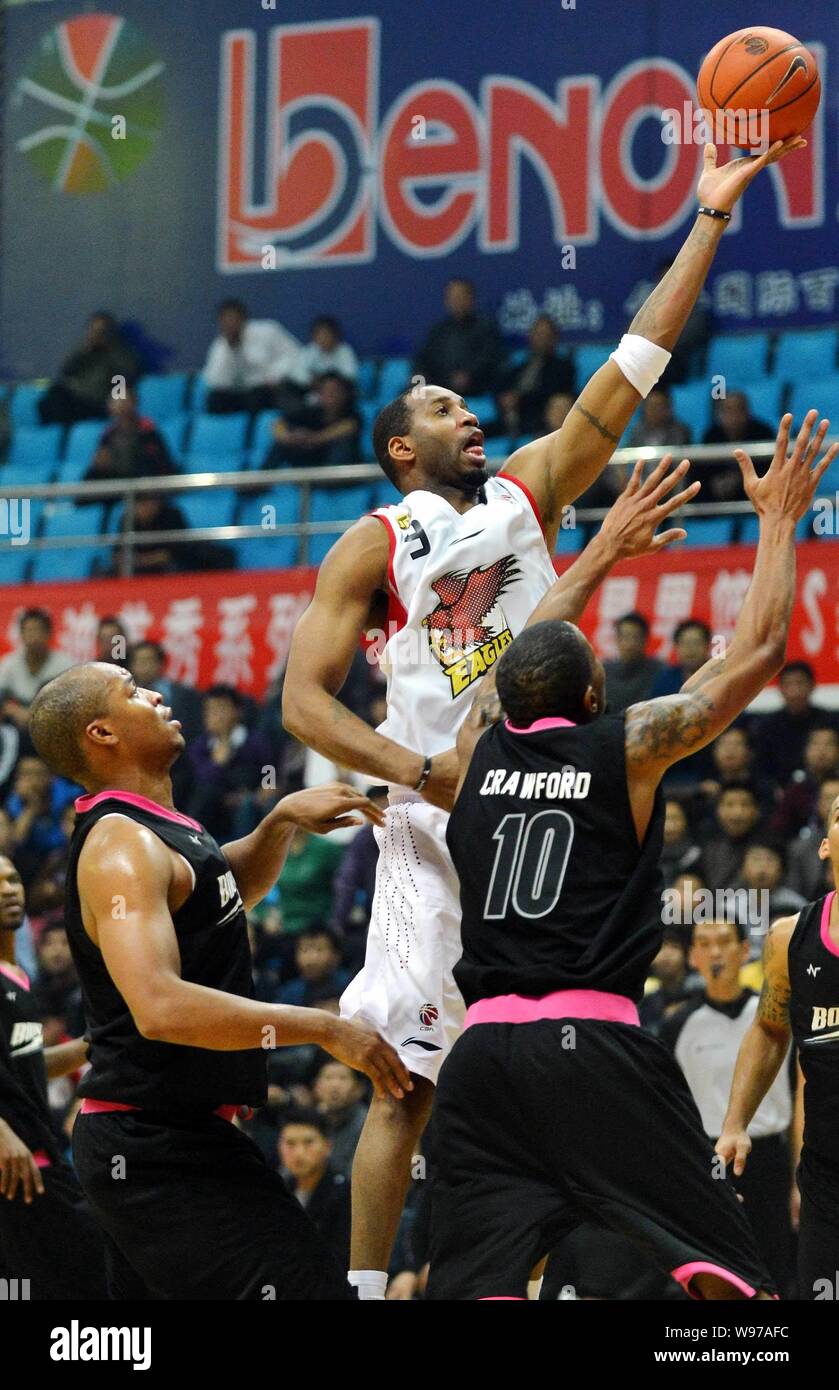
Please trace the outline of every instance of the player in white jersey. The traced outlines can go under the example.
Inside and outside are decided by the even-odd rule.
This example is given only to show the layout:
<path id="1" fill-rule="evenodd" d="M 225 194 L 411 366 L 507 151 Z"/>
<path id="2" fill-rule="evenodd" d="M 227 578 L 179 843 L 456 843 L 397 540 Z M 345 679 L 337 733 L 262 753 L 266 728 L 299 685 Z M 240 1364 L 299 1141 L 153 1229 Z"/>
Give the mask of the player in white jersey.
<path id="1" fill-rule="evenodd" d="M 284 686 L 283 719 L 288 730 L 329 759 L 391 785 L 386 824 L 378 834 L 380 859 L 365 967 L 343 996 L 342 1014 L 364 1016 L 396 1048 L 413 1075 L 413 1090 L 402 1102 L 373 1101 L 358 1148 L 353 1171 L 352 1279 L 362 1298 L 384 1297 L 387 1266 L 410 1174 L 410 1159 L 430 1112 L 435 1076 L 461 1026 L 464 1008 L 450 971 L 459 954 L 458 884 L 445 844 L 446 813 L 452 802 L 458 773 L 454 737 L 474 698 L 475 683 L 516 635 L 554 578 L 551 560 L 564 509 L 592 484 L 608 461 L 635 408 L 658 380 L 702 286 L 733 206 L 757 171 L 802 143 L 793 139 L 757 158 L 735 160 L 717 170 L 714 146 L 706 146 L 696 222 L 671 268 L 647 299 L 611 359 L 588 382 L 560 430 L 518 449 L 495 479 L 489 479 L 479 422 L 460 395 L 423 383 L 399 396 L 378 414 L 373 437 L 378 460 L 404 500 L 360 520 L 339 539 L 320 568 L 314 599 L 295 630 Z M 388 717 L 375 732 L 337 700 L 363 631 L 384 633 L 383 664 L 388 675 Z"/>

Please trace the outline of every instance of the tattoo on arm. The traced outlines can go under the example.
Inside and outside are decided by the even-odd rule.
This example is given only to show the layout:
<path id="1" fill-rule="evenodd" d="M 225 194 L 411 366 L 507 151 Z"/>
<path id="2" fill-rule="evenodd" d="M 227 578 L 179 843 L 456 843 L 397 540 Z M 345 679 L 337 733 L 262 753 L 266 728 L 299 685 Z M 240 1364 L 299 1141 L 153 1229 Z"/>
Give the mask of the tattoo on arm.
<path id="1" fill-rule="evenodd" d="M 626 754 L 628 761 L 640 764 L 659 761 L 676 761 L 692 752 L 706 737 L 715 711 L 714 703 L 706 696 L 695 692 L 687 695 L 652 700 L 636 707 L 632 717 L 626 720 Z"/>
<path id="2" fill-rule="evenodd" d="M 653 289 L 630 325 L 629 332 L 650 338 L 661 328 L 659 310 L 665 308 L 669 311 L 668 317 L 673 317 L 673 311 L 682 312 L 680 301 L 685 298 L 685 290 L 680 282 L 681 274 L 688 270 L 697 255 L 704 256 L 715 244 L 714 238 L 698 223 L 693 229 L 675 264 L 659 284 Z"/>
<path id="3" fill-rule="evenodd" d="M 599 419 L 586 409 L 577 401 L 573 407 L 603 436 L 616 444 L 619 442 L 620 436 L 613 433 Z"/>
<path id="4" fill-rule="evenodd" d="M 758 1021 L 772 1028 L 790 1029 L 789 1006 L 791 988 L 787 973 L 783 970 L 779 955 L 778 945 L 775 928 L 770 927 L 764 946 L 763 955 L 764 979 L 759 1000 L 757 1014 Z"/>
<path id="5" fill-rule="evenodd" d="M 503 710 L 497 692 L 494 688 L 492 691 L 478 695 L 474 701 L 470 711 L 470 722 L 473 727 L 486 728 L 500 720 L 503 716 Z"/>

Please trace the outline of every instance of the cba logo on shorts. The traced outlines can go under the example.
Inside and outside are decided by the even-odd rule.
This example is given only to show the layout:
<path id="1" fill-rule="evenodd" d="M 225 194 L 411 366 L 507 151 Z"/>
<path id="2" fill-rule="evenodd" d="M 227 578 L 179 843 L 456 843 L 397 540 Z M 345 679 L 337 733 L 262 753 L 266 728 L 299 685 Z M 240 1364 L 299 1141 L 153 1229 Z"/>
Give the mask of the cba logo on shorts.
<path id="1" fill-rule="evenodd" d="M 434 1005 L 427 1003 L 419 1009 L 419 1018 L 421 1023 L 427 1027 L 431 1027 L 435 1023 L 439 1016 L 439 1011 Z"/>
<path id="2" fill-rule="evenodd" d="M 425 1003 L 419 1008 L 418 1015 L 423 1031 L 432 1031 L 434 1025 L 439 1017 L 439 1009 L 431 1003 Z M 408 1036 L 401 1044 L 402 1048 L 413 1044 L 427 1051 L 442 1050 L 440 1046 L 432 1043 L 421 1037 Z"/>

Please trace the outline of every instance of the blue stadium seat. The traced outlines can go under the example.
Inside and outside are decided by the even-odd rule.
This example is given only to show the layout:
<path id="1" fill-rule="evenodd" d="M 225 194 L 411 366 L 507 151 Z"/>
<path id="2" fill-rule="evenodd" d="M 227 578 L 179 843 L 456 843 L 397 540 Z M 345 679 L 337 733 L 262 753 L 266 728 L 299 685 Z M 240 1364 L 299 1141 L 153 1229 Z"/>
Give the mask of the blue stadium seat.
<path id="1" fill-rule="evenodd" d="M 374 484 L 370 505 L 371 509 L 397 504 L 402 501 L 402 497 L 395 486 L 388 479 L 383 478 L 381 482 Z"/>
<path id="2" fill-rule="evenodd" d="M 786 389 L 783 381 L 779 378 L 770 378 L 759 381 L 747 382 L 741 386 L 733 377 L 728 382 L 728 391 L 742 390 L 748 398 L 751 415 L 776 429 L 780 418 L 783 398 Z"/>
<path id="3" fill-rule="evenodd" d="M 33 485 L 41 485 L 54 481 L 54 476 L 56 465 L 51 465 L 50 469 L 41 474 L 35 474 L 31 464 L 23 463 L 8 463 L 0 468 L 0 488 L 13 487 L 20 490 L 21 495 L 26 495 L 26 489 Z"/>
<path id="4" fill-rule="evenodd" d="M 37 408 L 37 404 L 44 391 L 44 383 L 21 383 L 16 386 L 13 392 L 10 405 L 10 419 L 12 426 L 16 428 L 21 426 L 32 427 L 40 425 L 40 418 Z"/>
<path id="5" fill-rule="evenodd" d="M 589 379 L 608 359 L 615 346 L 614 342 L 577 345 L 573 352 L 577 389 L 581 390 Z"/>
<path id="6" fill-rule="evenodd" d="M 176 494 L 173 499 L 184 515 L 191 528 L 202 528 L 232 525 L 238 500 L 236 492 L 233 488 L 202 488 Z"/>
<path id="7" fill-rule="evenodd" d="M 210 389 L 202 374 L 198 373 L 192 379 L 191 388 L 188 392 L 188 409 L 194 414 L 200 414 L 205 411 L 207 397 Z"/>
<path id="8" fill-rule="evenodd" d="M 395 397 L 411 383 L 411 362 L 409 357 L 388 357 L 383 361 L 380 372 L 377 390 L 377 399 L 382 405 L 387 403 Z"/>
<path id="9" fill-rule="evenodd" d="M 262 467 L 268 452 L 274 443 L 273 432 L 273 427 L 278 417 L 278 412 L 274 410 L 260 412 L 256 417 L 248 451 L 249 466 L 254 469 L 258 469 Z"/>
<path id="10" fill-rule="evenodd" d="M 221 415 L 200 414 L 195 417 L 192 430 L 189 453 L 206 456 L 241 454 L 244 449 L 249 423 L 249 416 L 243 412 L 233 414 Z"/>
<path id="11" fill-rule="evenodd" d="M 498 460 L 505 461 L 514 450 L 514 442 L 507 436 L 498 436 L 487 439 L 484 446 L 486 456 L 488 460 Z"/>
<path id="12" fill-rule="evenodd" d="M 773 375 L 787 381 L 801 382 L 813 377 L 821 377 L 834 372 L 837 366 L 837 349 L 839 345 L 839 330 L 835 328 L 824 328 L 813 330 L 792 330 L 782 333 L 778 341 L 773 368 Z"/>
<path id="13" fill-rule="evenodd" d="M 480 425 L 484 427 L 498 419 L 497 405 L 494 397 L 490 394 L 480 395 L 467 395 L 466 402 L 468 407 L 476 416 Z"/>
<path id="14" fill-rule="evenodd" d="M 743 515 L 735 524 L 734 540 L 738 543 L 756 545 L 758 541 L 759 531 L 759 518 L 755 515 Z M 813 539 L 812 530 L 812 517 L 810 513 L 799 522 L 796 530 L 796 540 Z"/>
<path id="15" fill-rule="evenodd" d="M 71 427 L 68 433 L 64 454 L 64 461 L 82 459 L 86 469 L 90 464 L 107 425 L 101 421 L 86 421 L 75 424 Z"/>
<path id="16" fill-rule="evenodd" d="M 244 450 L 236 453 L 210 454 L 197 453 L 190 449 L 181 461 L 180 471 L 190 475 L 201 473 L 221 473 L 245 471 L 247 467 L 247 460 Z"/>
<path id="17" fill-rule="evenodd" d="M 140 413 L 150 417 L 156 423 L 177 415 L 184 410 L 188 377 L 187 373 L 174 373 L 165 375 L 152 375 L 144 377 L 140 380 L 137 390 Z"/>
<path id="18" fill-rule="evenodd" d="M 0 584 L 14 584 L 23 582 L 27 579 L 33 552 L 26 542 L 38 536 L 45 503 L 39 499 L 27 499 L 22 488 L 17 507 L 12 507 L 7 515 L 9 535 L 4 537 L 0 554 Z M 23 539 L 23 544 L 10 544 L 12 531 Z M 7 487 L 13 481 L 6 478 L 8 467 L 0 471 Z M 24 502 L 28 502 L 28 507 L 24 509 Z"/>
<path id="19" fill-rule="evenodd" d="M 765 374 L 769 343 L 769 333 L 715 334 L 709 342 L 706 364 L 706 376 L 722 375 L 726 378 L 728 391 L 735 389 L 735 383 L 755 381 Z"/>
<path id="20" fill-rule="evenodd" d="M 582 525 L 571 528 L 559 528 L 555 553 L 560 554 L 577 553 L 582 547 L 585 529 Z"/>
<path id="21" fill-rule="evenodd" d="M 724 546 L 730 544 L 732 539 L 732 517 L 689 517 L 677 516 L 672 524 L 683 525 L 687 533 L 687 540 L 681 543 L 688 546 Z"/>
<path id="22" fill-rule="evenodd" d="M 183 459 L 186 447 L 187 434 L 190 423 L 190 417 L 185 411 L 162 420 L 157 425 L 158 431 L 166 444 L 174 461 L 179 464 Z"/>
<path id="23" fill-rule="evenodd" d="M 280 568 L 296 564 L 299 544 L 298 537 L 294 535 L 272 535 L 271 525 L 292 524 L 299 522 L 301 509 L 301 490 L 296 485 L 276 486 L 257 497 L 252 495 L 242 499 L 237 520 L 239 525 L 257 525 L 265 527 L 265 538 L 242 539 L 235 543 L 238 567 L 242 569 Z"/>
<path id="24" fill-rule="evenodd" d="M 20 426 L 14 429 L 8 455 L 7 466 L 11 466 L 28 469 L 30 482 L 48 482 L 53 480 L 57 467 L 63 432 L 61 425 L 45 426 Z"/>
<path id="25" fill-rule="evenodd" d="M 362 461 L 372 461 L 375 457 L 372 440 L 372 428 L 376 417 L 381 409 L 380 401 L 361 400 L 358 407 L 362 422 L 362 427 L 360 439 L 360 451 Z"/>
<path id="26" fill-rule="evenodd" d="M 711 422 L 712 404 L 709 385 L 706 379 L 673 386 L 671 392 L 672 403 L 675 416 L 690 429 L 692 442 L 700 442 Z"/>
<path id="27" fill-rule="evenodd" d="M 789 406 L 793 416 L 793 422 L 796 429 L 800 426 L 809 408 L 819 410 L 819 418 L 828 418 L 831 422 L 831 436 L 839 436 L 839 372 L 829 376 L 814 377 L 806 382 L 800 382 L 793 390 Z"/>
<path id="28" fill-rule="evenodd" d="M 371 399 L 376 395 L 379 365 L 377 359 L 370 357 L 360 358 L 357 383 L 359 399 L 364 400 Z"/>
<path id="29" fill-rule="evenodd" d="M 89 577 L 93 562 L 101 557 L 102 548 L 93 546 L 51 549 L 37 552 L 33 558 L 32 579 L 36 582 L 51 580 L 75 580 Z M 69 502 L 52 503 L 46 510 L 42 534 L 46 538 L 54 538 L 101 534 L 104 510 L 102 506 L 79 507 Z"/>
<path id="30" fill-rule="evenodd" d="M 311 522 L 354 521 L 371 509 L 374 488 L 369 483 L 335 488 L 318 487 L 312 488 L 310 518 Z M 336 526 L 335 531 L 309 536 L 309 563 L 319 565 L 343 529 Z"/>
<path id="31" fill-rule="evenodd" d="M 27 577 L 27 573 L 32 553 L 25 545 L 9 546 L 5 544 L 0 549 L 0 584 L 11 585 L 23 583 Z"/>

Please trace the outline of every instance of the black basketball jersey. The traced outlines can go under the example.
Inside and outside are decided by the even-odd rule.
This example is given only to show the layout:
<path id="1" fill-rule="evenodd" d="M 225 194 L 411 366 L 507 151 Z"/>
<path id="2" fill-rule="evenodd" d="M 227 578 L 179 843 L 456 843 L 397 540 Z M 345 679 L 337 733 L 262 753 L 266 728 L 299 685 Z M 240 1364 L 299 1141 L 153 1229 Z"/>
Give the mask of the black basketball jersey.
<path id="1" fill-rule="evenodd" d="M 194 875 L 194 889 L 173 917 L 184 980 L 245 997 L 253 997 L 251 958 L 245 911 L 231 870 L 217 843 L 198 822 L 131 793 L 108 791 L 76 800 L 77 819 L 70 848 L 67 879 L 66 930 L 80 979 L 90 1042 L 90 1069 L 79 1089 L 81 1096 L 151 1109 L 204 1111 L 228 1104 L 262 1105 L 267 1093 L 265 1050 L 218 1051 L 151 1040 L 142 1037 L 124 1000 L 109 975 L 101 953 L 83 927 L 77 882 L 77 864 L 86 837 L 101 818 L 116 812 L 148 828 L 186 861 Z"/>
<path id="2" fill-rule="evenodd" d="M 509 993 L 538 996 L 564 989 L 598 989 L 640 1000 L 649 966 L 662 940 L 660 855 L 663 835 L 663 801 L 659 790 L 643 845 L 639 847 L 631 811 L 625 766 L 624 717 L 622 712 L 579 727 L 557 719 L 538 720 L 525 732 L 514 732 L 509 724 L 497 723 L 480 738 L 448 825 L 447 842 L 461 882 L 462 956 L 453 973 L 466 1002 Z"/>
<path id="3" fill-rule="evenodd" d="M 46 1068 L 43 1047 L 43 1030 L 25 972 L 0 960 L 0 1115 L 32 1152 L 44 1152 L 55 1161 L 59 1155 L 59 1147 L 52 1126 L 48 1101 Z"/>
<path id="4" fill-rule="evenodd" d="M 839 950 L 829 937 L 829 916 L 834 895 L 832 891 L 824 897 L 802 908 L 788 946 L 788 970 L 791 989 L 789 1008 L 790 1022 L 806 1084 L 804 1148 L 808 1156 L 825 1159 L 835 1166 L 839 1161 Z"/>

